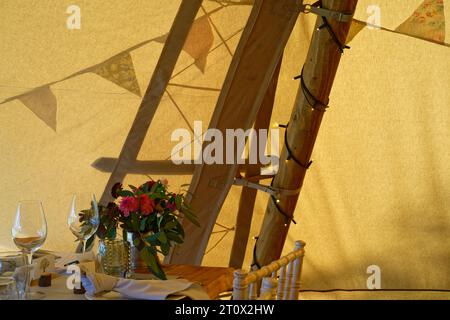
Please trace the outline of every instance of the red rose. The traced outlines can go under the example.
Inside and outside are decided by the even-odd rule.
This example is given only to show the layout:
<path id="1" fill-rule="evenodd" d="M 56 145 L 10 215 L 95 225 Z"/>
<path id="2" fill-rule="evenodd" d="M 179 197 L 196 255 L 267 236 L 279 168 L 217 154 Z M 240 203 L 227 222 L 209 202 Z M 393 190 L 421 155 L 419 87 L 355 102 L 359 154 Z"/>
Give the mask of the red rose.
<path id="1" fill-rule="evenodd" d="M 140 197 L 140 209 L 141 213 L 145 216 L 150 215 L 153 211 L 155 207 L 155 201 L 152 199 L 146 194 L 142 194 Z"/>

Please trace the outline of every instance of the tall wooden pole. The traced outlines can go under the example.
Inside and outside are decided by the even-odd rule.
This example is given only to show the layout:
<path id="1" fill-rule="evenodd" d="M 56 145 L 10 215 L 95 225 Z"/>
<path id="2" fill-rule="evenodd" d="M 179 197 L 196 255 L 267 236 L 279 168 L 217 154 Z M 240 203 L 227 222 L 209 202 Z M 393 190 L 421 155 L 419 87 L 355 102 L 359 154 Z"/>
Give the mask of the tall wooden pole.
<path id="1" fill-rule="evenodd" d="M 240 129 L 247 130 L 254 124 L 257 113 L 261 105 L 296 21 L 299 13 L 299 0 L 256 0 L 229 69 L 210 123 L 209 128 L 219 130 L 225 138 L 227 129 Z M 201 264 L 210 236 L 218 215 L 226 197 L 234 181 L 239 164 L 209 164 L 203 163 L 200 167 L 196 167 L 189 191 L 191 205 L 198 217 L 201 224 L 200 229 L 188 222 L 184 225 L 186 234 L 185 243 L 175 248 L 165 260 L 166 263 L 179 264 Z M 225 143 L 222 150 L 226 150 Z"/>
<path id="2" fill-rule="evenodd" d="M 279 171 L 273 180 L 273 186 L 284 189 L 294 190 L 302 188 L 304 179 L 324 113 L 323 106 L 328 104 L 328 100 L 341 57 L 342 46 L 337 43 L 344 44 L 352 21 L 341 22 L 328 18 L 328 27 L 324 27 L 324 21 L 323 17 L 318 17 L 316 27 L 303 71 L 303 82 L 300 86 L 287 130 L 287 145 L 290 151 L 288 151 L 285 145 L 281 154 Z M 278 204 L 274 198 L 269 200 L 256 248 L 255 262 L 261 266 L 279 258 L 283 248 L 291 220 L 294 213 L 299 195 L 291 196 L 282 196 L 278 198 Z M 322 8 L 350 14 L 354 13 L 358 0 L 322 0 Z M 315 108 L 311 106 L 317 101 Z"/>
<path id="3" fill-rule="evenodd" d="M 257 190 L 253 188 L 243 187 L 239 202 L 239 207 L 236 222 L 235 233 L 230 257 L 229 266 L 239 270 L 242 266 L 245 257 L 246 249 L 250 232 L 255 202 L 257 195 Z M 261 129 L 269 129 L 278 81 L 282 60 L 281 58 L 278 65 L 260 108 L 253 128 L 258 131 Z M 248 166 L 245 172 L 245 178 L 256 176 L 260 174 L 260 166 Z M 251 143 L 257 144 L 256 148 L 259 150 L 259 141 L 252 141 Z"/>

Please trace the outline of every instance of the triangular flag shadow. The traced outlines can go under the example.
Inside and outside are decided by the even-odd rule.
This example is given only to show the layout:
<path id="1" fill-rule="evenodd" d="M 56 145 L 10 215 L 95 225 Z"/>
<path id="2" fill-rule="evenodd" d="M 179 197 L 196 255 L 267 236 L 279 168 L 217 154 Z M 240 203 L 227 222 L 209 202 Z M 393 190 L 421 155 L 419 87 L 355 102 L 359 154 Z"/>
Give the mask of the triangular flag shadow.
<path id="1" fill-rule="evenodd" d="M 443 0 L 425 0 L 416 10 L 413 15 L 400 25 L 395 31 L 424 39 L 428 39 L 443 43 L 445 42 L 445 24 L 444 5 Z"/>
<path id="2" fill-rule="evenodd" d="M 353 20 L 346 40 L 346 44 L 348 44 L 355 38 L 357 34 L 365 28 L 366 24 L 356 20 Z"/>
<path id="3" fill-rule="evenodd" d="M 130 53 L 127 52 L 123 54 L 112 58 L 104 62 L 98 66 L 93 69 L 92 72 L 108 80 L 138 96 L 141 97 L 141 91 L 137 79 L 132 58 Z"/>
<path id="4" fill-rule="evenodd" d="M 48 85 L 44 87 L 37 88 L 23 96 L 17 98 L 39 118 L 55 131 L 57 127 L 57 101 L 55 96 Z"/>
<path id="5" fill-rule="evenodd" d="M 212 46 L 214 41 L 214 36 L 213 31 L 208 17 L 209 16 L 205 15 L 195 20 L 188 35 L 184 45 L 183 50 L 191 56 L 195 60 L 195 64 L 204 74 L 206 67 L 207 61 L 207 57 Z M 154 40 L 158 42 L 163 43 L 167 40 L 167 34 Z"/>

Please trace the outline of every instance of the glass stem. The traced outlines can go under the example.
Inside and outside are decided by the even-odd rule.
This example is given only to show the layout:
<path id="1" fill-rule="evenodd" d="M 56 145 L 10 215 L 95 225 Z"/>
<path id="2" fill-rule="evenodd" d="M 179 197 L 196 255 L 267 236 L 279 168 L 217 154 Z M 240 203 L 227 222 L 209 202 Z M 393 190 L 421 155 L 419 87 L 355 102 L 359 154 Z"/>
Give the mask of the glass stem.
<path id="1" fill-rule="evenodd" d="M 31 292 L 31 274 L 32 256 L 33 256 L 32 252 L 24 252 L 27 258 L 27 265 L 26 276 L 26 280 L 25 285 L 26 285 L 25 289 L 25 293 L 27 294 Z"/>
<path id="2" fill-rule="evenodd" d="M 25 252 L 25 253 L 27 257 L 27 261 L 28 265 L 31 265 L 32 263 L 32 258 L 33 254 L 28 252 Z"/>
<path id="3" fill-rule="evenodd" d="M 82 240 L 83 246 L 83 253 L 87 252 L 86 251 L 86 242 L 88 241 Z"/>

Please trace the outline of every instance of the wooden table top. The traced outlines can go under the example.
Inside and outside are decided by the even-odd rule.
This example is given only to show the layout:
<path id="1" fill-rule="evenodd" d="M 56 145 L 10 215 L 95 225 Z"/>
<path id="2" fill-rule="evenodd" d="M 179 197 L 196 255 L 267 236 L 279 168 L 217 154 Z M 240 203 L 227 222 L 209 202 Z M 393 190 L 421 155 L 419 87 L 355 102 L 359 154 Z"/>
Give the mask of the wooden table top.
<path id="1" fill-rule="evenodd" d="M 220 294 L 232 290 L 233 285 L 234 269 L 226 267 L 211 267 L 187 265 L 165 265 L 163 268 L 167 275 L 178 276 L 187 280 L 200 283 L 212 300 L 213 299 L 217 299 Z"/>
<path id="2" fill-rule="evenodd" d="M 232 290 L 233 285 L 234 269 L 226 267 L 211 267 L 187 265 L 166 265 L 162 267 L 167 276 L 176 276 L 179 278 L 185 279 L 192 282 L 200 283 L 211 299 L 218 299 L 219 295 Z M 32 281 L 32 286 L 38 286 L 38 280 Z M 59 276 L 55 274 L 52 274 L 53 280 Z"/>

